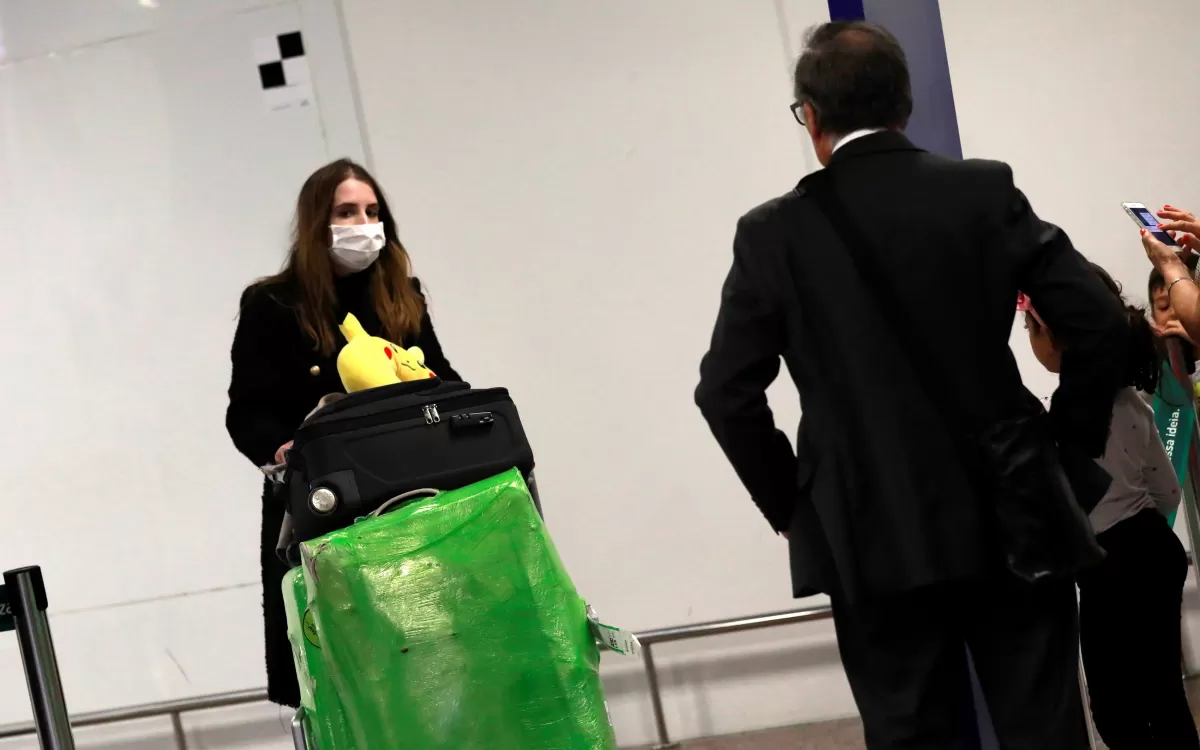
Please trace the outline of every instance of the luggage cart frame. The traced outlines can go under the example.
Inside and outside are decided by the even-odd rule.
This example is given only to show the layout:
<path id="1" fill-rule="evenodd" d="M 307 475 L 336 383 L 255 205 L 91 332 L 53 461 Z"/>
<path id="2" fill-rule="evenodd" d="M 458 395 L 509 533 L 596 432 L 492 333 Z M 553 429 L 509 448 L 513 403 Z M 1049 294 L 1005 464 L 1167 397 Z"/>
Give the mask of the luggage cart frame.
<path id="1" fill-rule="evenodd" d="M 296 710 L 291 722 L 291 732 L 295 750 L 317 750 L 314 743 L 310 743 L 307 736 L 307 718 L 303 708 L 300 708 Z"/>

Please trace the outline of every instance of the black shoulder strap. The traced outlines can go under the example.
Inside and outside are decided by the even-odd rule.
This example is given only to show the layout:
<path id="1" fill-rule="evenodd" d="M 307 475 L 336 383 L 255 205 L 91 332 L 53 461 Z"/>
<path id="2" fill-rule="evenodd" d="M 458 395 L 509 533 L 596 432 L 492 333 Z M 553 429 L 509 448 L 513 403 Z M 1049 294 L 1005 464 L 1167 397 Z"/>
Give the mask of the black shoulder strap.
<path id="1" fill-rule="evenodd" d="M 944 380 L 934 369 L 936 360 L 931 346 L 918 335 L 905 307 L 899 299 L 892 282 L 873 259 L 882 256 L 871 248 L 864 234 L 836 192 L 828 169 L 809 177 L 800 193 L 811 198 L 837 235 L 850 256 L 857 272 L 880 309 L 880 317 L 896 340 L 900 342 L 902 352 L 931 402 L 941 415 L 949 430 L 954 423 L 945 395 L 936 391 L 933 384 Z"/>

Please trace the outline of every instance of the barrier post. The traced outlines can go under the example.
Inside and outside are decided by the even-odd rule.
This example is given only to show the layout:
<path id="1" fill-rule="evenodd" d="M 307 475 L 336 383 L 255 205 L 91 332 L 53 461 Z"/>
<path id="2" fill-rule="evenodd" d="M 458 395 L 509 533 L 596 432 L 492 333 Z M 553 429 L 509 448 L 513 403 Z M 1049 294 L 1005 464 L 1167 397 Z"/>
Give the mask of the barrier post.
<path id="1" fill-rule="evenodd" d="M 0 630 L 7 622 L 8 628 L 16 631 L 27 681 L 39 743 L 43 750 L 74 750 L 74 743 L 46 611 L 47 599 L 41 569 L 35 566 L 8 571 L 3 574 L 4 586 L 0 598 Z M 9 616 L 5 619 L 2 614 L 6 609 Z"/>

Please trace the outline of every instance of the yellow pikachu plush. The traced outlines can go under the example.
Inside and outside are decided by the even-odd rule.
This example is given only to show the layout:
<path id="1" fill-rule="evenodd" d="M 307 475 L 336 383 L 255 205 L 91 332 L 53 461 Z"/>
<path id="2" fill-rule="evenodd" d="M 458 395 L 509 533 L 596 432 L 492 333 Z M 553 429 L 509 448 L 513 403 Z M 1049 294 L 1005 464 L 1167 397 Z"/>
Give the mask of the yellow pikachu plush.
<path id="1" fill-rule="evenodd" d="M 368 335 L 354 315 L 348 314 L 339 329 L 347 341 L 337 359 L 338 372 L 347 393 L 353 393 L 375 387 L 436 377 L 434 373 L 425 366 L 423 353 L 419 347 L 404 349 L 381 338 Z"/>

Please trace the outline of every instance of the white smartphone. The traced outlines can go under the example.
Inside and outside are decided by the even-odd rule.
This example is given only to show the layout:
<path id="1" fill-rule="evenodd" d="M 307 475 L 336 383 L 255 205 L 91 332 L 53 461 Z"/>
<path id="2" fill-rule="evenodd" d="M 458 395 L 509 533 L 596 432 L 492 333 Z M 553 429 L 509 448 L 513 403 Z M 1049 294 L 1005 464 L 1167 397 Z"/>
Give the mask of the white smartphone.
<path id="1" fill-rule="evenodd" d="M 1155 237 L 1168 246 L 1178 246 L 1173 238 L 1165 231 L 1160 228 L 1159 222 L 1153 211 L 1149 209 L 1142 203 L 1121 203 L 1124 210 L 1138 226 L 1149 230 Z"/>

